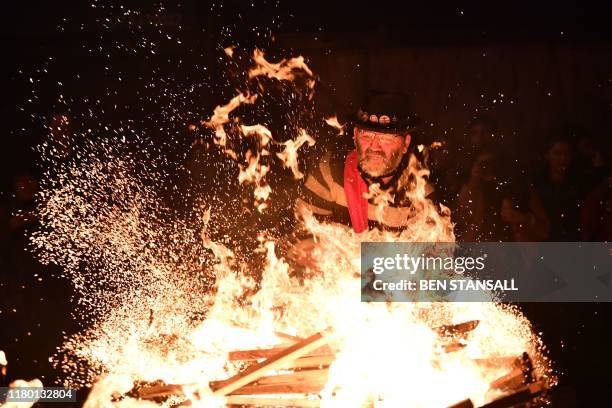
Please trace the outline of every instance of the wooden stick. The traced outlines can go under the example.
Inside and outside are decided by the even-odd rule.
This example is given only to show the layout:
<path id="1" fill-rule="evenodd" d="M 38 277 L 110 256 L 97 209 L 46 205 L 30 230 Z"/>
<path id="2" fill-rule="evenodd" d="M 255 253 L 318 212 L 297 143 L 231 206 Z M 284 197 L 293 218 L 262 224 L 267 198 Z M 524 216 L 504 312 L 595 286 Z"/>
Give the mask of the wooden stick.
<path id="1" fill-rule="evenodd" d="M 311 393 L 320 392 L 328 381 L 328 369 L 320 370 L 307 370 L 288 374 L 284 374 L 262 377 L 256 381 L 240 388 L 230 393 L 234 395 L 279 394 L 280 393 Z M 211 389 L 218 388 L 218 383 L 213 381 L 210 385 Z"/>
<path id="2" fill-rule="evenodd" d="M 260 349 L 242 350 L 232 351 L 228 353 L 228 359 L 231 361 L 249 361 L 272 357 L 273 356 L 281 352 L 287 348 L 287 346 L 279 346 L 271 348 L 264 349 Z"/>
<path id="3" fill-rule="evenodd" d="M 248 368 L 234 376 L 220 383 L 213 391 L 213 395 L 220 396 L 227 395 L 240 388 L 256 380 L 266 373 L 273 370 L 280 369 L 288 362 L 303 356 L 327 343 L 330 339 L 330 329 L 326 329 L 325 331 L 319 332 L 271 357 L 264 361 Z"/>
<path id="4" fill-rule="evenodd" d="M 167 385 L 160 385 L 156 386 L 144 387 L 140 388 L 137 392 L 139 397 L 145 399 L 152 399 L 158 397 L 163 397 L 171 395 L 183 395 L 183 385 L 177 384 L 169 384 Z"/>
<path id="5" fill-rule="evenodd" d="M 522 368 L 515 368 L 507 374 L 497 379 L 490 383 L 490 388 L 504 390 L 517 388 L 525 383 L 525 377 Z"/>
<path id="6" fill-rule="evenodd" d="M 474 330 L 479 324 L 479 320 L 473 320 L 457 324 L 451 325 L 445 325 L 438 327 L 433 330 L 437 331 L 440 335 L 451 336 L 458 335 L 462 335 Z"/>
<path id="7" fill-rule="evenodd" d="M 540 395 L 547 389 L 546 385 L 542 380 L 523 387 L 510 395 L 500 398 L 482 406 L 479 408 L 509 408 L 517 406 L 519 404 L 527 402 Z"/>
<path id="8" fill-rule="evenodd" d="M 459 342 L 455 342 L 453 343 L 447 344 L 443 346 L 444 352 L 448 353 L 460 350 L 466 347 L 466 344 L 464 344 Z"/>
<path id="9" fill-rule="evenodd" d="M 473 402 L 469 399 L 465 399 L 467 400 L 460 401 L 460 402 L 448 407 L 449 408 L 474 408 Z"/>
<path id="10" fill-rule="evenodd" d="M 328 367 L 335 359 L 335 355 L 312 355 L 285 362 L 280 369 L 320 368 Z M 146 399 L 150 399 L 172 395 L 182 395 L 182 384 L 169 384 L 167 385 L 160 385 L 145 387 L 141 387 L 137 392 L 140 398 Z M 222 381 L 210 382 L 211 389 L 220 385 Z M 193 384 L 185 384 L 189 386 Z"/>
<path id="11" fill-rule="evenodd" d="M 479 365 L 483 366 L 492 367 L 498 367 L 509 366 L 513 364 L 519 357 L 513 357 L 508 356 L 504 357 L 482 358 L 471 359 L 472 361 Z"/>
<path id="12" fill-rule="evenodd" d="M 314 355 L 312 356 L 307 356 L 288 362 L 281 367 L 284 369 L 289 369 L 317 367 L 319 368 L 328 367 L 335 359 L 335 355 Z"/>
<path id="13" fill-rule="evenodd" d="M 296 383 L 274 384 L 252 385 L 244 386 L 237 390 L 234 390 L 231 395 L 249 395 L 272 394 L 315 394 L 320 392 L 325 387 L 325 383 L 321 382 L 306 382 L 304 383 Z"/>
<path id="14" fill-rule="evenodd" d="M 250 397 L 236 396 L 232 395 L 227 397 L 227 405 L 244 405 L 282 407 L 286 406 L 304 408 L 316 408 L 320 407 L 320 401 L 303 398 L 268 398 Z"/>
<path id="15" fill-rule="evenodd" d="M 239 350 L 228 352 L 228 359 L 231 361 L 247 361 L 258 360 L 264 358 L 269 358 L 287 349 L 288 346 L 277 346 L 270 348 L 262 349 Z M 315 355 L 332 354 L 331 350 L 327 347 L 323 346 L 319 350 L 315 350 L 308 355 Z"/>

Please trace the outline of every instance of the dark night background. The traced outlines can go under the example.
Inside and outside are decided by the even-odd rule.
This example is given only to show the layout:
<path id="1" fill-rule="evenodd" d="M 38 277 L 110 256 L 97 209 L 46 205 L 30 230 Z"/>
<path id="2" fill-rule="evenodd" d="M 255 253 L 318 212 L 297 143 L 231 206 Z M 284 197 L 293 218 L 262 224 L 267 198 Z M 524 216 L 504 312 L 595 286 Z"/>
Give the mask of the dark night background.
<path id="1" fill-rule="evenodd" d="M 113 7 L 110 2 L 21 2 L 5 5 L 2 15 L 2 150 L 0 187 L 2 192 L 2 264 L 0 268 L 0 349 L 8 353 L 10 378 L 42 377 L 46 385 L 56 378 L 48 359 L 64 335 L 79 329 L 69 318 L 71 288 L 56 268 L 41 266 L 23 250 L 28 223 L 21 224 L 12 216 L 16 210 L 27 210 L 40 173 L 32 147 L 45 138 L 55 115 L 67 114 L 81 126 L 96 129 L 130 120 L 162 141 L 172 134 L 176 157 L 185 157 L 194 136 L 186 131 L 187 124 L 202 119 L 233 92 L 232 81 L 223 75 L 224 65 L 217 63 L 223 47 L 234 44 L 246 51 L 257 45 L 277 56 L 303 55 L 320 80 L 320 109 L 332 113 L 348 111 L 371 91 L 402 92 L 410 97 L 412 107 L 423 119 L 422 141 L 443 140 L 448 143 L 432 176 L 440 183 L 441 199 L 451 206 L 466 176 L 466 169 L 448 164 L 480 147 L 470 137 L 470 121 L 484 116 L 496 138 L 525 179 L 542 167 L 547 138 L 555 131 L 570 135 L 575 183 L 580 193 L 574 202 L 577 206 L 609 178 L 610 146 L 612 127 L 612 4 L 556 1 L 528 2 L 497 2 L 465 1 L 442 5 L 434 2 L 264 2 L 225 1 L 213 4 L 190 0 L 179 4 L 125 3 L 131 10 L 140 10 L 139 25 L 153 25 L 181 38 L 181 44 L 165 40 L 158 30 L 136 29 L 118 17 L 119 3 Z M 552 406 L 604 406 L 612 385 L 611 304 L 531 304 L 521 306 L 540 332 L 562 377 Z M 191 98 L 167 97 L 179 103 L 175 117 L 166 110 L 160 88 L 147 87 L 148 77 L 163 77 L 173 73 L 175 81 L 163 89 L 175 91 L 196 84 L 196 92 Z M 584 139 L 598 153 L 603 164 L 590 174 L 578 166 Z M 550 240 L 609 240 L 609 235 L 585 235 L 578 229 L 575 235 L 559 236 Z M 141 34 L 156 41 L 155 55 L 139 40 Z M 215 89 L 205 86 L 223 76 L 226 86 Z M 609 184 L 599 202 L 609 202 Z M 124 53 L 117 43 L 139 52 Z"/>

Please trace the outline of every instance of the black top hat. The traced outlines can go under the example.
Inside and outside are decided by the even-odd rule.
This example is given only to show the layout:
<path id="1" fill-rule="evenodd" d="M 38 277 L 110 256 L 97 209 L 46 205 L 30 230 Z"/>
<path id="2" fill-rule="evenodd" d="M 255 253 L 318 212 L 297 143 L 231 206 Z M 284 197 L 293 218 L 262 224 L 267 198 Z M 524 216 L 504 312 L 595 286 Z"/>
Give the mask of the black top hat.
<path id="1" fill-rule="evenodd" d="M 347 118 L 352 125 L 360 128 L 382 132 L 411 132 L 417 129 L 420 123 L 420 120 L 417 115 L 409 110 L 408 100 L 407 96 L 400 94 L 381 93 L 370 96 L 362 106 L 353 114 Z"/>

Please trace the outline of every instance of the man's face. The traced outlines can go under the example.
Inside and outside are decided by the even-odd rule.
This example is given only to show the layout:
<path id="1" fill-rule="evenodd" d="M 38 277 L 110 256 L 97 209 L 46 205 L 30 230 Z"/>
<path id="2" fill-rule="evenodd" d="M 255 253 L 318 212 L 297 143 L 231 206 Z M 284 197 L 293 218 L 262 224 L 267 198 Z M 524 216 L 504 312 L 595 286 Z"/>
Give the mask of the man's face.
<path id="1" fill-rule="evenodd" d="M 385 133 L 362 129 L 354 127 L 354 139 L 358 154 L 359 162 L 362 170 L 372 177 L 378 177 L 391 172 L 397 168 L 401 161 L 402 157 L 407 151 L 410 141 L 410 135 L 398 133 Z"/>

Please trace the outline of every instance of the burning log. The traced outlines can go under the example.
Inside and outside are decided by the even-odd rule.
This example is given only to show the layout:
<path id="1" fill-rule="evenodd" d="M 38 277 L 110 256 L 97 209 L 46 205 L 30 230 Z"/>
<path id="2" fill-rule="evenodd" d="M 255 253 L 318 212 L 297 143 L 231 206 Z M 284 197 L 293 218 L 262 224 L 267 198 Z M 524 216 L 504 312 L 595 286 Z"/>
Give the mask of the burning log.
<path id="1" fill-rule="evenodd" d="M 140 388 L 137 392 L 138 396 L 143 399 L 152 399 L 162 397 L 166 397 L 172 395 L 183 395 L 183 387 L 189 384 L 169 384 L 165 385 L 161 385 L 145 387 Z"/>
<path id="2" fill-rule="evenodd" d="M 322 369 L 320 370 L 307 370 L 285 374 L 262 377 L 256 381 L 240 388 L 232 392 L 232 395 L 246 395 L 269 394 L 300 394 L 317 393 L 321 391 L 325 385 L 328 379 L 328 369 Z M 211 389 L 217 389 L 220 382 L 210 382 Z"/>
<path id="3" fill-rule="evenodd" d="M 510 408 L 518 406 L 522 406 L 522 404 L 526 403 L 542 395 L 547 389 L 546 385 L 543 381 L 539 381 L 524 386 L 510 395 L 505 396 L 482 406 L 479 408 Z"/>
<path id="4" fill-rule="evenodd" d="M 475 408 L 471 400 L 469 399 L 467 399 L 458 403 L 448 407 L 449 408 Z"/>
<path id="5" fill-rule="evenodd" d="M 452 325 L 444 325 L 434 329 L 446 343 L 442 345 L 443 351 L 447 353 L 457 351 L 463 348 L 467 345 L 467 338 L 469 335 L 479 324 L 479 320 L 474 320 Z"/>
<path id="6" fill-rule="evenodd" d="M 513 363 L 513 369 L 507 374 L 497 379 L 490 384 L 491 389 L 508 390 L 516 389 L 525 384 L 533 383 L 533 364 L 528 354 L 524 352 L 522 356 L 517 358 Z"/>
<path id="7" fill-rule="evenodd" d="M 547 389 L 547 387 L 543 380 L 523 386 L 512 393 L 481 406 L 478 408 L 504 408 L 523 407 L 524 404 L 542 395 Z M 451 406 L 448 408 L 473 408 L 475 407 L 471 400 L 467 399 Z"/>
<path id="8" fill-rule="evenodd" d="M 510 366 L 520 357 L 509 356 L 507 357 L 482 358 L 472 359 L 477 364 L 486 367 L 491 367 Z"/>
<path id="9" fill-rule="evenodd" d="M 463 336 L 472 331 L 479 325 L 479 320 L 473 320 L 457 324 L 451 325 L 445 325 L 435 328 L 438 333 L 443 336 L 455 336 L 459 335 Z"/>
<path id="10" fill-rule="evenodd" d="M 328 368 L 336 358 L 328 346 L 330 331 L 326 330 L 315 334 L 305 339 L 295 338 L 296 343 L 289 346 L 277 346 L 266 349 L 240 350 L 229 353 L 229 361 L 254 361 L 264 359 L 226 380 L 209 382 L 209 387 L 215 396 L 226 396 L 228 405 L 244 406 L 313 407 L 321 406 L 318 398 L 308 398 L 322 391 L 328 380 Z M 480 408 L 509 408 L 518 403 L 529 401 L 543 392 L 546 388 L 544 382 L 534 383 L 532 362 L 527 353 L 517 357 L 504 357 L 474 360 L 477 364 L 496 367 L 503 366 L 510 366 L 510 371 L 490 384 L 490 388 L 511 393 Z M 479 325 L 477 320 L 454 325 L 442 326 L 435 329 L 445 341 L 452 341 L 443 345 L 446 352 L 463 347 L 467 344 L 467 336 Z M 177 385 L 169 384 L 138 389 L 139 398 L 151 399 L 172 395 L 184 395 L 183 387 L 189 384 Z M 474 404 L 469 398 L 448 408 L 475 408 Z M 290 370 L 289 373 L 265 375 L 277 370 Z M 285 394 L 286 398 L 264 396 L 271 394 Z"/>
<path id="11" fill-rule="evenodd" d="M 325 344 L 329 341 L 330 333 L 329 329 L 315 334 L 300 342 L 287 348 L 264 361 L 250 367 L 238 374 L 217 384 L 213 391 L 214 395 L 220 396 L 227 395 L 240 388 L 256 380 L 266 373 L 273 370 L 280 369 L 287 363 L 305 355 L 312 351 L 317 349 Z"/>
<path id="12" fill-rule="evenodd" d="M 334 355 L 315 355 L 304 357 L 315 350 L 319 349 L 329 341 L 330 331 L 326 330 L 315 334 L 289 347 L 281 348 L 266 349 L 266 353 L 271 353 L 269 358 L 244 370 L 231 378 L 221 381 L 213 381 L 209 385 L 215 396 L 223 396 L 236 393 L 240 389 L 240 394 L 299 393 L 317 392 L 321 390 L 327 380 L 327 370 L 305 370 L 290 374 L 271 376 L 260 379 L 264 374 L 271 371 L 289 368 L 317 367 L 331 364 L 334 359 Z M 140 388 L 137 392 L 141 399 L 150 399 L 177 394 L 183 394 L 183 385 L 171 384 Z M 252 355 L 244 352 L 239 356 L 248 357 L 243 360 L 253 359 Z M 242 388 L 246 388 L 252 392 L 244 392 Z M 311 391 L 294 391 L 299 389 L 303 389 Z M 275 350 L 274 354 L 268 350 Z M 272 389 L 277 391 L 268 391 Z"/>

